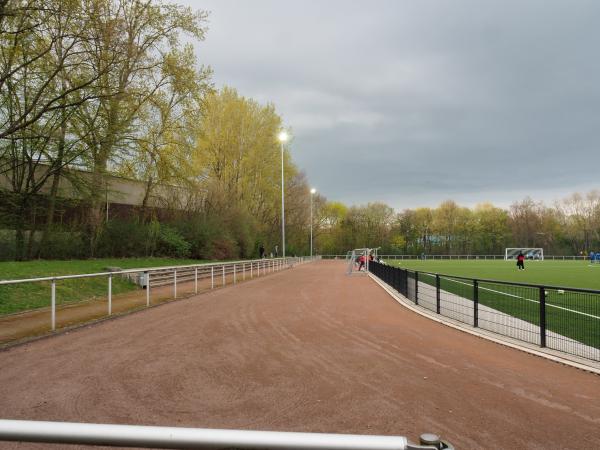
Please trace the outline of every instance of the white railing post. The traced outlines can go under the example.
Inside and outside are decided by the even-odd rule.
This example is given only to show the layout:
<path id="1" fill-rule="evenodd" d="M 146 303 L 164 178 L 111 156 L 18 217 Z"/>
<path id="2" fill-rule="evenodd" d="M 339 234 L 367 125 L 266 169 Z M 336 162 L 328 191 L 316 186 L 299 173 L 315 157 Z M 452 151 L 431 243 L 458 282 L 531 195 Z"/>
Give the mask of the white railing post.
<path id="1" fill-rule="evenodd" d="M 222 286 L 225 286 L 226 282 L 225 277 L 225 264 L 223 264 L 222 269 Z"/>
<path id="2" fill-rule="evenodd" d="M 211 289 L 214 289 L 214 266 L 211 266 Z"/>
<path id="3" fill-rule="evenodd" d="M 195 270 L 195 292 L 197 295 L 198 291 L 198 268 L 196 265 Z"/>
<path id="4" fill-rule="evenodd" d="M 236 268 L 236 264 L 234 264 L 233 269 L 233 282 L 235 285 L 237 281 Z"/>
<path id="5" fill-rule="evenodd" d="M 108 281 L 108 315 L 111 315 L 112 313 L 112 274 L 109 274 Z"/>
<path id="6" fill-rule="evenodd" d="M 178 298 L 177 297 L 177 269 L 174 269 L 174 299 Z"/>
<path id="7" fill-rule="evenodd" d="M 148 270 L 146 273 L 145 271 L 146 285 L 146 305 L 147 307 L 150 306 L 150 273 Z"/>
<path id="8" fill-rule="evenodd" d="M 245 263 L 243 263 L 243 281 L 245 281 L 245 275 L 246 271 L 245 267 Z"/>
<path id="9" fill-rule="evenodd" d="M 250 277 L 252 280 L 253 276 L 253 263 L 251 260 L 250 265 Z"/>
<path id="10" fill-rule="evenodd" d="M 53 279 L 51 283 L 51 325 L 53 332 L 56 328 L 56 280 Z"/>

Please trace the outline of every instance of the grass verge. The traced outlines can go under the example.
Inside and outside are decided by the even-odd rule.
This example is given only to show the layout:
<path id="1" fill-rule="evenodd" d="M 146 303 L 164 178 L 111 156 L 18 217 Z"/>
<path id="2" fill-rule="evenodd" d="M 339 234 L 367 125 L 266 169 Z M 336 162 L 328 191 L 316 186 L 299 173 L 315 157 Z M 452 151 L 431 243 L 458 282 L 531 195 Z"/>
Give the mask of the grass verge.
<path id="1" fill-rule="evenodd" d="M 0 280 L 6 280 L 105 272 L 107 267 L 119 267 L 123 269 L 128 269 L 193 264 L 198 264 L 206 261 L 186 259 L 158 258 L 134 258 L 118 259 L 110 258 L 104 259 L 57 261 L 42 260 L 19 262 L 0 262 Z M 51 282 L 33 282 L 14 285 L 0 286 L 0 315 L 13 313 L 50 306 L 51 296 Z M 56 292 L 57 304 L 68 304 L 107 296 L 107 277 L 95 277 L 72 280 L 59 280 L 56 285 Z M 114 295 L 138 289 L 137 285 L 120 277 L 113 277 L 112 286 L 112 291 Z"/>

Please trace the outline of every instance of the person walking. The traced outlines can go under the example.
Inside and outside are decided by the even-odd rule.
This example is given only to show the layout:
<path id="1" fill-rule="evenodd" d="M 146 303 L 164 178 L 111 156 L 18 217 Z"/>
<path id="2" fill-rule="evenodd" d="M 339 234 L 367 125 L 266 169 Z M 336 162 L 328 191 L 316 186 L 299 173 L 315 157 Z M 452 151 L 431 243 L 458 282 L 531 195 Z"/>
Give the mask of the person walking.
<path id="1" fill-rule="evenodd" d="M 259 250 L 260 258 L 263 259 L 265 254 L 265 249 L 263 244 L 261 244 L 259 248 Z"/>
<path id="2" fill-rule="evenodd" d="M 517 264 L 518 270 L 525 270 L 524 263 L 525 257 L 521 251 L 517 257 Z"/>

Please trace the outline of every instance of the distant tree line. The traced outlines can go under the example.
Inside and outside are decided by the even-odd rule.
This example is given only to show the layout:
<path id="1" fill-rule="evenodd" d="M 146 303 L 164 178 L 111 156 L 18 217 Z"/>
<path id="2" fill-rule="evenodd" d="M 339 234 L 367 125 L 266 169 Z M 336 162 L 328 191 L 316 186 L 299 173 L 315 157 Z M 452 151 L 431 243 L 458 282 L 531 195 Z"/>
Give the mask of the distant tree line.
<path id="1" fill-rule="evenodd" d="M 443 202 L 436 208 L 407 209 L 399 212 L 382 203 L 372 203 L 365 206 L 348 207 L 339 203 L 323 203 L 318 211 L 317 249 L 322 254 L 344 254 L 348 249 L 366 247 L 381 247 L 381 252 L 389 254 L 480 254 L 503 254 L 506 247 L 542 247 L 547 254 L 564 255 L 586 254 L 591 250 L 600 251 L 600 191 L 592 191 L 586 194 L 576 193 L 549 206 L 528 198 L 514 203 L 507 209 L 499 208 L 487 203 L 478 205 L 472 209 L 460 206 L 451 200 Z"/>

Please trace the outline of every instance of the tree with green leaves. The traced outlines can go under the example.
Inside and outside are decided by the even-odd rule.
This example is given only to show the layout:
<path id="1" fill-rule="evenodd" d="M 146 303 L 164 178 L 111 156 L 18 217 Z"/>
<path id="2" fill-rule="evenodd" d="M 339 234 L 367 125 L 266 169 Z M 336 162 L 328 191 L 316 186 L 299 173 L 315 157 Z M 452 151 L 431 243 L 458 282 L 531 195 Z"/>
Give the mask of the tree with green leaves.
<path id="1" fill-rule="evenodd" d="M 86 43 L 86 52 L 96 71 L 102 75 L 92 87 L 98 96 L 97 102 L 87 103 L 77 112 L 76 125 L 88 148 L 85 161 L 92 173 L 89 222 L 90 248 L 92 256 L 102 223 L 101 197 L 103 178 L 111 169 L 111 165 L 117 166 L 128 157 L 139 138 L 138 128 L 145 107 L 156 98 L 161 89 L 173 82 L 172 70 L 164 70 L 172 61 L 181 45 L 181 35 L 186 34 L 197 40 L 204 39 L 207 12 L 193 12 L 190 7 L 150 0 L 84 0 L 83 6 L 91 18 L 90 29 L 91 38 Z"/>

